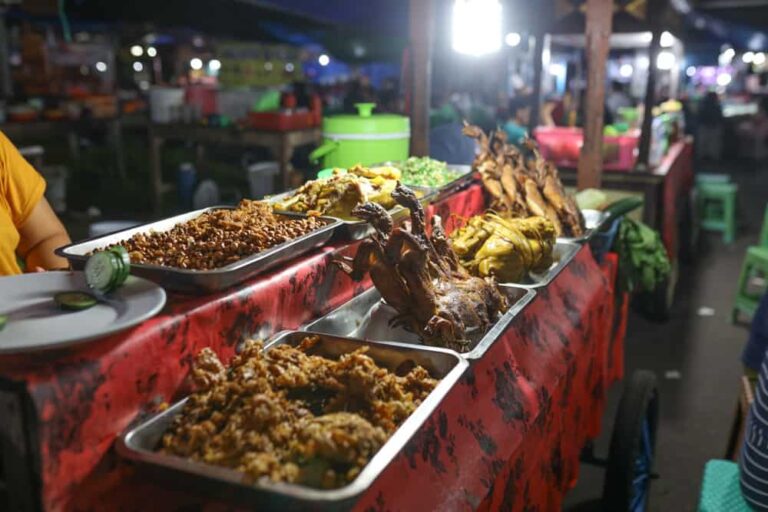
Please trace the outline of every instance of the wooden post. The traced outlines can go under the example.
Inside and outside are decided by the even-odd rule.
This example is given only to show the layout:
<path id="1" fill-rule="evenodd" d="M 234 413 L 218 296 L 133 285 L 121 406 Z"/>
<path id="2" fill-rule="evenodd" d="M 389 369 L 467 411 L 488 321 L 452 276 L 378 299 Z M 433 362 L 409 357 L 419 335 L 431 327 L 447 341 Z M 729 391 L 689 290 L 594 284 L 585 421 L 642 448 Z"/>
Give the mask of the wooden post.
<path id="1" fill-rule="evenodd" d="M 660 30 L 654 29 L 652 33 L 652 38 L 649 50 L 649 65 L 646 92 L 644 102 L 644 109 L 639 146 L 638 169 L 647 169 L 649 160 L 653 111 L 655 100 L 656 79 L 658 72 L 656 63 L 660 49 Z"/>
<path id="2" fill-rule="evenodd" d="M 411 92 L 411 154 L 417 156 L 427 156 L 429 152 L 429 119 L 431 88 L 431 65 L 434 24 L 434 0 L 410 0 L 410 22 Z"/>
<path id="3" fill-rule="evenodd" d="M 605 88 L 605 71 L 610 42 L 610 35 L 612 31 L 613 0 L 587 0 L 586 27 L 587 87 L 585 114 L 584 139 L 579 161 L 577 181 L 578 189 L 593 188 L 600 188 L 603 160 L 603 127 Z"/>

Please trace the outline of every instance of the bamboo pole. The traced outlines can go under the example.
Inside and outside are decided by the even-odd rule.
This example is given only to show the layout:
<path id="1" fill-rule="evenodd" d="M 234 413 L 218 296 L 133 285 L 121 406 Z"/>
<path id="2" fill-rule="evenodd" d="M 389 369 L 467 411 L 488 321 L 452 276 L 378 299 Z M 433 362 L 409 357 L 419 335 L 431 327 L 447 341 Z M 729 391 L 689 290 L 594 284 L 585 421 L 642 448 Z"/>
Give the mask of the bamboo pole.
<path id="1" fill-rule="evenodd" d="M 429 152 L 429 119 L 431 87 L 432 46 L 434 30 L 434 0 L 410 0 L 410 25 L 411 89 L 411 154 L 417 156 L 427 156 Z"/>

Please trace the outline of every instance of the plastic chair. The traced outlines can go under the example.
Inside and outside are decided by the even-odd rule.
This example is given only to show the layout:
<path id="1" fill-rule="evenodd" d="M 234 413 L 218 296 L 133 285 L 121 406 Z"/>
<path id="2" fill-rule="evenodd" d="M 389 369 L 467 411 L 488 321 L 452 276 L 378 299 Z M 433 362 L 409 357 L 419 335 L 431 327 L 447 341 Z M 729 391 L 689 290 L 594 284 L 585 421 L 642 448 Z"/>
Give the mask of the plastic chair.
<path id="1" fill-rule="evenodd" d="M 726 174 L 714 173 L 696 173 L 695 180 L 697 186 L 704 183 L 730 183 L 730 176 Z"/>
<path id="2" fill-rule="evenodd" d="M 697 184 L 697 196 L 700 224 L 700 228 L 722 232 L 724 242 L 728 244 L 734 242 L 736 229 L 735 220 L 736 197 L 738 189 L 738 185 L 730 183 L 705 182 Z"/>
<path id="3" fill-rule="evenodd" d="M 750 282 L 755 275 L 759 274 L 768 280 L 768 206 L 765 213 L 759 241 L 759 245 L 748 247 L 744 260 L 737 285 L 737 291 L 735 300 L 731 315 L 731 321 L 735 322 L 740 312 L 744 313 L 750 316 L 754 315 L 758 305 L 761 295 L 765 292 L 764 288 L 757 290 L 749 291 Z"/>
<path id="4" fill-rule="evenodd" d="M 739 479 L 739 469 L 737 464 L 731 461 L 715 460 L 710 460 L 705 466 L 698 508 L 698 512 L 751 512 L 752 509 L 748 506 L 741 493 Z"/>

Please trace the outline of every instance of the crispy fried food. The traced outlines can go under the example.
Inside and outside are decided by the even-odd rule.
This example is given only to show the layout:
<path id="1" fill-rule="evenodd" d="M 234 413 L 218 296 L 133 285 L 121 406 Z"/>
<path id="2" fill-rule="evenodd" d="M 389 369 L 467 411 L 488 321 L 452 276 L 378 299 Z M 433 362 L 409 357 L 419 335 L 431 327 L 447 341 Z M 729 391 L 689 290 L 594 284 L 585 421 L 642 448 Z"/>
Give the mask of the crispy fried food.
<path id="1" fill-rule="evenodd" d="M 403 377 L 377 365 L 366 353 L 366 346 L 335 360 L 308 354 L 321 340 L 316 336 L 309 336 L 296 348 L 282 344 L 263 353 L 261 342 L 249 341 L 226 370 L 211 349 L 204 349 L 197 357 L 192 372 L 196 390 L 161 440 L 160 452 L 238 470 L 254 482 L 263 479 L 301 484 L 321 488 L 338 488 L 352 481 L 398 427 L 432 391 L 437 383 L 423 367 L 415 366 Z"/>
<path id="2" fill-rule="evenodd" d="M 392 195 L 399 204 L 410 210 L 411 221 L 408 227 L 393 228 L 389 214 L 382 208 L 369 203 L 355 209 L 354 213 L 371 224 L 377 230 L 371 238 L 362 242 L 353 260 L 337 261 L 339 266 L 355 280 L 360 280 L 369 272 L 374 284 L 388 304 L 399 312 L 397 323 L 418 334 L 426 343 L 466 351 L 471 347 L 470 337 L 485 333 L 507 308 L 506 298 L 501 293 L 492 278 L 486 279 L 471 276 L 458 262 L 458 258 L 448 243 L 438 218 L 433 218 L 432 235 L 426 233 L 424 210 L 413 192 L 399 184 Z"/>
<path id="3" fill-rule="evenodd" d="M 318 179 L 307 182 L 288 198 L 274 204 L 274 208 L 278 210 L 317 215 L 327 215 L 347 219 L 353 218 L 351 212 L 354 207 L 365 202 L 374 202 L 388 209 L 396 205 L 391 195 L 400 178 L 400 170 L 387 166 L 372 168 L 356 165 L 348 170 L 335 168 L 330 178 Z"/>
<path id="4" fill-rule="evenodd" d="M 505 131 L 501 130 L 494 131 L 489 138 L 480 128 L 465 124 L 463 133 L 469 137 L 477 139 L 480 146 L 480 152 L 476 158 L 473 166 L 480 173 L 484 186 L 490 197 L 490 208 L 504 216 L 519 217 L 539 216 L 547 218 L 553 223 L 558 236 L 581 236 L 584 232 L 584 219 L 573 198 L 566 193 L 563 187 L 556 167 L 542 158 L 534 141 L 527 139 L 523 142 L 523 147 L 533 157 L 527 158 L 514 146 L 507 143 Z"/>
<path id="5" fill-rule="evenodd" d="M 511 283 L 520 282 L 531 272 L 544 272 L 553 262 L 553 251 L 556 240 L 555 228 L 551 222 L 542 217 L 531 217 L 524 219 L 503 218 L 491 211 L 483 215 L 473 217 L 461 228 L 451 235 L 451 244 L 463 265 L 472 274 L 481 277 L 494 277 L 501 282 Z"/>
<path id="6" fill-rule="evenodd" d="M 236 209 L 218 209 L 207 212 L 192 220 L 175 226 L 167 231 L 138 234 L 120 244 L 129 252 L 132 263 L 152 264 L 185 269 L 208 270 L 222 267 L 313 231 L 323 226 L 323 222 L 315 218 L 288 218 L 275 214 L 269 204 L 260 201 L 242 200 Z"/>

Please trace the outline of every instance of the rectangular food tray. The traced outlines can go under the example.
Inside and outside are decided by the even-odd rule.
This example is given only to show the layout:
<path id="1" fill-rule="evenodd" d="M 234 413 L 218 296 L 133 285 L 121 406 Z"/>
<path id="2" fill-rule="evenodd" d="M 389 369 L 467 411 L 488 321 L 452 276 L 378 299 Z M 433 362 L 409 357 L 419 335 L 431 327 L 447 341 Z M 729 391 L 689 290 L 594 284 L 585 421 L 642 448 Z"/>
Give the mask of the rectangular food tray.
<path id="1" fill-rule="evenodd" d="M 443 199 L 447 197 L 471 183 L 475 177 L 471 165 L 448 164 L 446 169 L 462 173 L 457 178 L 439 187 L 417 186 L 420 189 L 430 191 L 433 195 L 433 202 Z M 386 162 L 374 165 L 370 167 L 387 166 L 397 166 L 398 162 Z M 407 186 L 411 187 L 413 185 L 403 182 Z"/>
<path id="2" fill-rule="evenodd" d="M 213 496 L 216 500 L 233 501 L 245 504 L 250 508 L 262 510 L 348 510 L 360 495 L 371 485 L 416 433 L 463 374 L 469 364 L 454 352 L 437 348 L 369 342 L 333 336 L 321 336 L 321 341 L 310 350 L 316 354 L 334 358 L 365 345 L 369 347 L 368 355 L 381 366 L 394 370 L 405 363 L 413 362 L 426 368 L 433 378 L 441 379 L 437 386 L 373 457 L 354 481 L 339 489 L 325 490 L 285 483 L 258 482 L 254 484 L 245 483 L 243 474 L 233 470 L 160 453 L 155 450 L 174 419 L 182 411 L 186 398 L 125 432 L 118 438 L 117 450 L 120 455 L 131 460 L 187 489 L 193 488 Z M 308 333 L 294 331 L 280 333 L 266 345 L 265 350 L 281 344 L 297 346 Z"/>
<path id="3" fill-rule="evenodd" d="M 359 220 L 353 220 L 337 217 L 328 216 L 340 222 L 336 231 L 338 239 L 354 241 L 365 239 L 374 232 L 373 227 L 365 221 Z M 398 205 L 388 210 L 395 224 L 397 224 L 405 219 L 409 216 L 408 209 Z M 415 191 L 423 194 L 420 200 L 421 204 L 425 206 L 434 200 L 435 192 L 431 189 L 423 187 L 409 187 Z M 265 200 L 271 203 L 276 203 L 286 198 L 295 193 L 295 189 L 282 193 L 266 197 Z M 292 213 L 281 210 L 275 210 L 284 213 Z M 305 215 L 303 214 L 293 214 L 296 215 Z"/>
<path id="4" fill-rule="evenodd" d="M 324 225 L 316 230 L 266 250 L 220 268 L 209 270 L 196 270 L 149 264 L 131 263 L 131 274 L 151 280 L 169 290 L 191 293 L 201 293 L 219 291 L 247 280 L 328 241 L 340 223 L 336 218 L 320 217 Z M 234 209 L 234 207 L 220 206 L 202 209 L 79 242 L 57 249 L 56 254 L 67 259 L 75 270 L 83 269 L 89 253 L 126 240 L 138 234 L 167 231 L 175 226 L 192 220 L 207 212 L 222 209 Z M 302 214 L 278 213 L 284 217 L 301 218 Z"/>
<path id="5" fill-rule="evenodd" d="M 385 322 L 372 321 L 368 323 L 371 311 L 382 303 L 381 295 L 376 288 L 372 288 L 357 296 L 335 310 L 307 325 L 302 329 L 309 332 L 348 337 L 363 338 L 383 342 L 398 342 L 421 345 L 418 335 L 391 326 Z M 510 300 L 510 307 L 492 327 L 474 343 L 470 351 L 460 355 L 467 360 L 479 359 L 507 329 L 517 315 L 521 313 L 536 295 L 535 290 L 508 286 L 501 289 Z"/>
<path id="6" fill-rule="evenodd" d="M 608 218 L 608 213 L 598 210 L 586 209 L 581 211 L 585 221 L 585 230 L 584 234 L 578 237 L 558 237 L 558 242 L 582 243 L 587 242 L 592 238 L 595 232 L 599 230 Z"/>
<path id="7" fill-rule="evenodd" d="M 535 274 L 531 273 L 526 281 L 519 283 L 498 283 L 503 288 L 509 287 L 524 288 L 532 289 L 545 287 L 551 283 L 567 265 L 571 262 L 582 246 L 577 243 L 562 241 L 558 238 L 553 251 L 554 262 L 547 271 L 541 274 Z"/>

